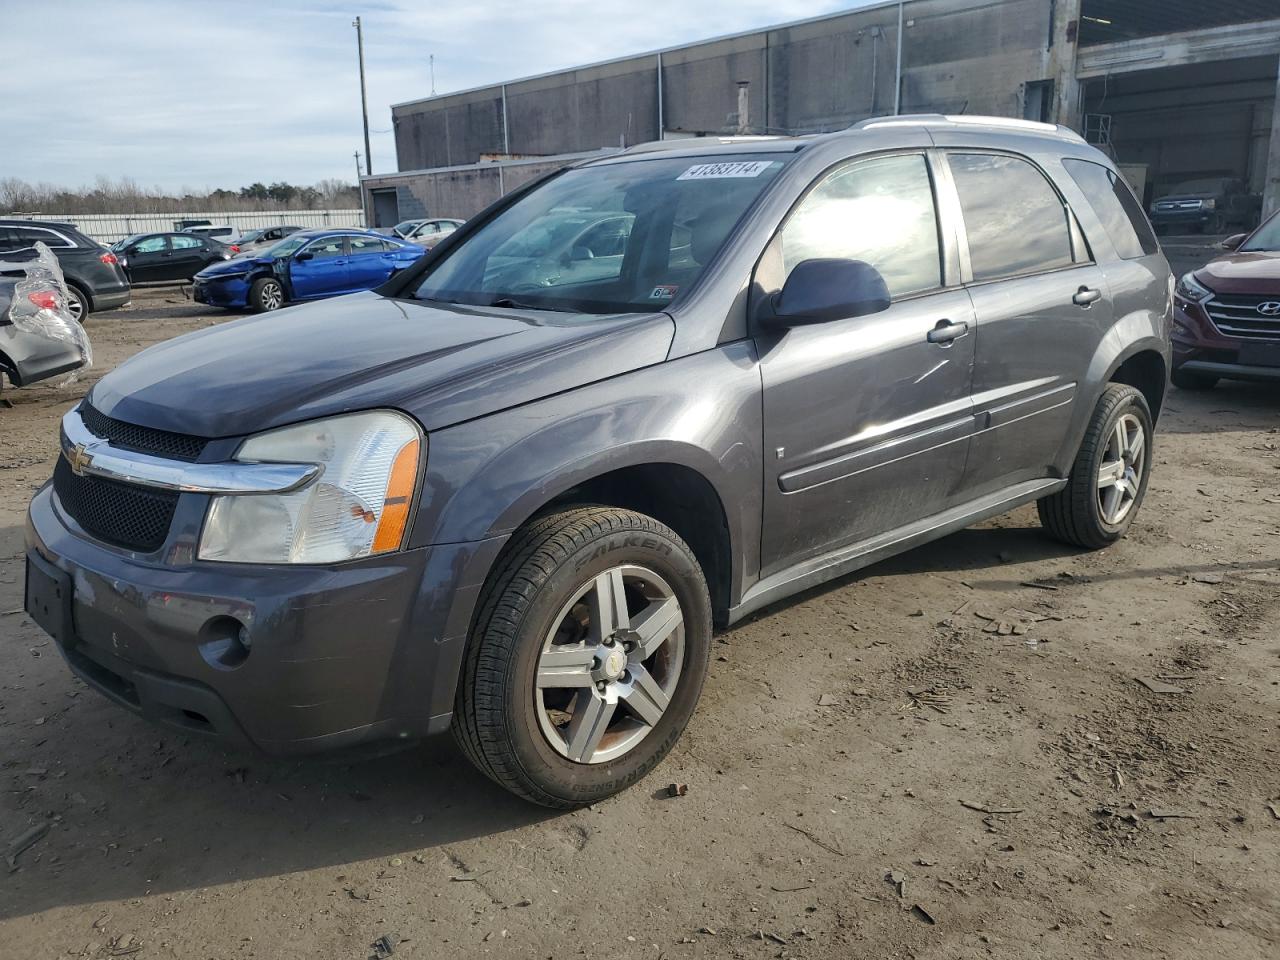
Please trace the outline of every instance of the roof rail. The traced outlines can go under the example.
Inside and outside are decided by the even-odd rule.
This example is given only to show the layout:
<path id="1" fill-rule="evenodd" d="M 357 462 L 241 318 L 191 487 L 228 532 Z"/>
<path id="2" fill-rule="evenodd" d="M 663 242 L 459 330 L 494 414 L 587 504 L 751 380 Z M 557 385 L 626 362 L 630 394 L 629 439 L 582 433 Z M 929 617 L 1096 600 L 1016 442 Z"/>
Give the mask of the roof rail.
<path id="1" fill-rule="evenodd" d="M 651 141 L 637 144 L 622 151 L 623 154 L 632 154 L 684 149 L 701 146 L 713 146 L 772 141 L 792 139 L 775 135 L 713 135 L 702 137 L 688 137 Z"/>
<path id="2" fill-rule="evenodd" d="M 1016 118 L 994 116 L 968 115 L 916 114 L 871 118 L 861 121 L 850 128 L 859 130 L 890 126 L 971 126 L 1023 131 L 1061 137 L 1084 142 L 1080 134 L 1066 126 Z"/>

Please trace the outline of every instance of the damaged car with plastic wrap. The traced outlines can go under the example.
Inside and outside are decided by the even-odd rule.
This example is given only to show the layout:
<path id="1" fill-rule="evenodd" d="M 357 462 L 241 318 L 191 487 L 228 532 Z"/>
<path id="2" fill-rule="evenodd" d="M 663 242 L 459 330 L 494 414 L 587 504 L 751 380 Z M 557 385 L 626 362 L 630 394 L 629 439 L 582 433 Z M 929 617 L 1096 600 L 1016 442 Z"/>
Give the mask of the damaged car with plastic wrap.
<path id="1" fill-rule="evenodd" d="M 708 670 L 713 632 L 784 598 L 1020 505 L 1035 502 L 1047 534 L 1078 547 L 1100 549 L 1124 536 L 1144 499 L 1169 369 L 1172 278 L 1141 207 L 1108 158 L 1063 127 L 990 118 L 926 116 L 867 121 L 840 133 L 799 139 L 708 139 L 645 145 L 562 169 L 501 199 L 377 289 L 208 328 L 149 348 L 106 375 L 62 421 L 57 469 L 28 508 L 26 610 L 51 634 L 74 673 L 121 706 L 165 725 L 286 755 L 409 742 L 450 729 L 477 768 L 520 797 L 555 808 L 587 804 L 631 786 L 664 758 L 690 721 Z M 603 223 L 600 245 L 555 243 L 567 219 L 578 234 Z"/>
<path id="2" fill-rule="evenodd" d="M 36 246 L 35 257 L 16 262 L 0 259 L 0 390 L 6 377 L 13 386 L 21 387 L 64 374 L 73 374 L 92 363 L 91 343 L 83 327 L 76 321 L 71 306 L 72 300 L 57 260 L 48 247 L 41 243 Z"/>

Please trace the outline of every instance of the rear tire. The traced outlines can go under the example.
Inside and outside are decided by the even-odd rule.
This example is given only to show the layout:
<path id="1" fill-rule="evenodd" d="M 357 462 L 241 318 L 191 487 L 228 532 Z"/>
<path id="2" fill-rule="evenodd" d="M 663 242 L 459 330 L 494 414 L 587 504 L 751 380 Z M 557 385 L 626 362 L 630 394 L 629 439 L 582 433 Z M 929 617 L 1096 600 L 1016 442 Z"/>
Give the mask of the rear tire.
<path id="1" fill-rule="evenodd" d="M 1174 369 L 1171 374 L 1170 379 L 1173 385 L 1183 390 L 1196 391 L 1203 391 L 1211 389 L 1216 385 L 1219 379 L 1218 377 L 1180 369 Z"/>
<path id="2" fill-rule="evenodd" d="M 1152 458 L 1153 422 L 1144 395 L 1131 386 L 1111 382 L 1104 391 L 1096 407 L 1069 475 L 1067 487 L 1037 502 L 1040 522 L 1050 536 L 1069 544 L 1090 549 L 1098 549 L 1110 545 L 1124 536 L 1137 513 L 1146 492 Z"/>
<path id="3" fill-rule="evenodd" d="M 90 306 L 91 301 L 87 294 L 75 285 L 68 282 L 66 285 L 68 296 L 67 306 L 72 318 L 82 325 L 91 313 Z"/>
<path id="4" fill-rule="evenodd" d="M 691 718 L 706 675 L 711 643 L 711 605 L 706 581 L 694 555 L 677 533 L 649 516 L 613 507 L 580 507 L 544 516 L 517 532 L 483 590 L 457 693 L 453 729 L 457 742 L 474 765 L 498 784 L 535 804 L 564 809 L 586 805 L 622 791 L 649 773 L 670 750 Z"/>
<path id="5" fill-rule="evenodd" d="M 286 305 L 283 289 L 279 281 L 273 277 L 259 277 L 251 285 L 247 299 L 250 310 L 256 313 L 273 311 Z"/>

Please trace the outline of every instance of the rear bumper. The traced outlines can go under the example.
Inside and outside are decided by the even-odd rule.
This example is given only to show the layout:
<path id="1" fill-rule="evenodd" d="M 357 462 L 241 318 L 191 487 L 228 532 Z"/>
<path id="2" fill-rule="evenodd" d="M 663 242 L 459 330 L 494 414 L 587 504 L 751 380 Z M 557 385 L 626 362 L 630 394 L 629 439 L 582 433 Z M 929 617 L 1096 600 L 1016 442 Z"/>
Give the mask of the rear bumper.
<path id="1" fill-rule="evenodd" d="M 106 291 L 100 290 L 95 290 L 91 293 L 92 301 L 92 311 L 99 312 L 113 310 L 128 304 L 131 299 L 131 288 L 126 284 L 123 289 Z"/>
<path id="2" fill-rule="evenodd" d="M 51 633 L 73 673 L 117 704 L 158 723 L 187 733 L 249 744 L 273 756 L 318 753 L 370 743 L 403 742 L 448 729 L 473 604 L 500 541 L 442 545 L 329 566 L 261 566 L 194 562 L 166 563 L 164 557 L 190 556 L 191 545 L 173 544 L 146 558 L 91 541 L 64 518 L 48 485 L 33 498 L 27 518 L 28 612 Z M 66 616 L 39 615 L 50 584 L 59 585 L 66 597 Z"/>

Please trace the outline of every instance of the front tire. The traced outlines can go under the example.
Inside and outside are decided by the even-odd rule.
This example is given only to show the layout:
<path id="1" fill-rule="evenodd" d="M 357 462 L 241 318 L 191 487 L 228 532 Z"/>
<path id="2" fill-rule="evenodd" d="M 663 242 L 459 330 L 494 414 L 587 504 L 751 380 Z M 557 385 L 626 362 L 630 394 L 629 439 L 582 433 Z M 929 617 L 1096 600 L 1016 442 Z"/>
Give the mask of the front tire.
<path id="1" fill-rule="evenodd" d="M 464 753 L 482 772 L 513 793 L 542 806 L 565 809 L 585 805 L 618 793 L 647 775 L 670 750 L 690 720 L 706 675 L 711 643 L 711 605 L 706 581 L 693 553 L 675 532 L 651 517 L 616 507 L 582 507 L 543 516 L 517 533 L 482 593 L 456 700 L 453 732 Z"/>
<path id="2" fill-rule="evenodd" d="M 1088 426 L 1065 488 L 1038 501 L 1039 517 L 1044 528 L 1054 538 L 1075 546 L 1097 549 L 1110 545 L 1125 535 L 1146 493 L 1152 458 L 1153 420 L 1144 396 L 1131 386 L 1111 382 L 1103 392 Z"/>
<path id="3" fill-rule="evenodd" d="M 273 311 L 284 306 L 285 298 L 283 289 L 279 281 L 273 277 L 260 277 L 252 283 L 247 299 L 250 310 L 256 313 Z"/>

